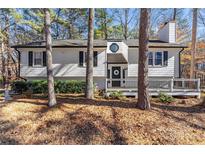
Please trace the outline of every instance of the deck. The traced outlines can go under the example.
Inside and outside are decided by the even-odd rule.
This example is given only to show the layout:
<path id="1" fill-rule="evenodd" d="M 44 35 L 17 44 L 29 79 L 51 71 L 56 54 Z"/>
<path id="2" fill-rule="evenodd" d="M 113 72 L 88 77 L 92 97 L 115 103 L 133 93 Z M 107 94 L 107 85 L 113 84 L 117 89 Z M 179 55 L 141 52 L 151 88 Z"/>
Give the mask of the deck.
<path id="1" fill-rule="evenodd" d="M 200 79 L 190 79 L 176 78 L 172 78 L 174 79 L 153 80 L 149 80 L 149 95 L 152 96 L 156 96 L 160 94 L 161 93 L 165 93 L 172 96 L 192 96 L 200 98 L 201 93 L 200 86 Z M 135 80 L 121 80 L 121 83 L 124 83 L 120 86 L 122 87 L 114 87 L 110 86 L 110 83 L 112 83 L 112 81 L 117 81 L 112 79 L 107 79 L 106 82 L 106 88 L 105 90 L 107 95 L 115 91 L 119 91 L 122 92 L 123 95 L 128 96 L 137 96 L 138 89 L 137 86 L 137 81 Z"/>

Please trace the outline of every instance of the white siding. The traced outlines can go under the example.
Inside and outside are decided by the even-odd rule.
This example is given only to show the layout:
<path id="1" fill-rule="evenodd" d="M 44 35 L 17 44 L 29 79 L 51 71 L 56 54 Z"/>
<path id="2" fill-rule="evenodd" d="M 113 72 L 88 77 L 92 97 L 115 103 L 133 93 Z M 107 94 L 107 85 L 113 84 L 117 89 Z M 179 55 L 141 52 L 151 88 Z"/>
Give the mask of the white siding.
<path id="1" fill-rule="evenodd" d="M 127 62 L 128 60 L 128 47 L 124 42 L 108 42 L 107 45 L 107 53 L 110 54 L 122 54 L 123 56 L 126 60 Z M 113 43 L 114 43 L 118 44 L 119 48 L 119 50 L 115 53 L 113 53 L 110 49 L 110 45 Z"/>
<path id="2" fill-rule="evenodd" d="M 86 48 L 82 49 L 72 48 L 74 49 L 68 48 L 54 48 L 53 51 L 53 58 L 54 76 L 57 77 L 81 77 L 85 76 L 86 72 L 86 67 L 80 67 L 78 66 L 79 58 L 79 51 L 86 51 Z M 21 52 L 21 70 L 20 72 L 22 77 L 45 77 L 46 75 L 46 67 L 29 67 L 28 64 L 28 51 L 38 52 L 41 51 L 45 51 L 45 49 L 40 49 L 34 48 L 36 49 L 19 49 Z M 106 75 L 105 72 L 106 67 L 105 62 L 105 56 L 106 54 L 105 49 L 97 49 L 98 53 L 98 66 L 94 68 L 94 76 L 99 77 L 103 77 Z"/>
<path id="3" fill-rule="evenodd" d="M 167 23 L 160 31 L 159 29 L 159 38 L 162 42 L 163 41 L 171 43 L 176 43 L 176 26 L 175 22 L 171 22 Z"/>
<path id="4" fill-rule="evenodd" d="M 176 43 L 176 24 L 172 22 L 170 23 L 169 24 L 169 43 Z"/>
<path id="5" fill-rule="evenodd" d="M 168 51 L 168 64 L 167 66 L 155 67 L 149 67 L 148 72 L 148 76 L 151 77 L 178 77 L 179 75 L 179 69 L 178 52 L 181 50 L 179 49 L 172 49 L 163 48 L 159 49 L 151 49 L 149 50 L 154 52 L 159 51 Z M 129 60 L 128 67 L 128 77 L 136 77 L 138 74 L 138 49 L 132 49 L 134 48 L 130 49 L 129 48 L 129 52 L 128 56 Z"/>

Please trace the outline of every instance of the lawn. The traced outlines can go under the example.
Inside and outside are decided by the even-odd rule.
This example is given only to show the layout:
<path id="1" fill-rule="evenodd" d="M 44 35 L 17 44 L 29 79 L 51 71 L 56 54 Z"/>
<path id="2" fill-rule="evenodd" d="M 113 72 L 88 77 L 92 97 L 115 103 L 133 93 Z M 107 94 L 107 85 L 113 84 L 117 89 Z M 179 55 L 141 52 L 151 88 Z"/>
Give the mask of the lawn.
<path id="1" fill-rule="evenodd" d="M 74 95 L 58 95 L 58 105 L 49 109 L 46 103 L 46 99 L 35 98 L 31 99 L 21 98 L 16 97 L 12 102 L 6 103 L 0 103 L 0 144 L 205 144 L 205 107 L 199 104 L 199 100 L 193 98 L 184 100 L 178 99 L 173 103 L 167 104 L 159 103 L 156 99 L 152 99 L 152 110 L 148 111 L 140 110 L 136 108 L 136 99 L 128 99 L 123 101 L 115 100 L 108 100 L 100 98 L 92 101 L 84 99 L 82 96 Z"/>

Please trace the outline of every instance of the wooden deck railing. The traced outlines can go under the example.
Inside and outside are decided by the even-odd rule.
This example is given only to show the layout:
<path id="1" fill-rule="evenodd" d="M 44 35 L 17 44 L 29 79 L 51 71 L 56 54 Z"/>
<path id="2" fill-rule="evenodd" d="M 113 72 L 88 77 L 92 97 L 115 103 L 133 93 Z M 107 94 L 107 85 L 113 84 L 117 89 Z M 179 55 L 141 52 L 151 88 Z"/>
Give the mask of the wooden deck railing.
<path id="1" fill-rule="evenodd" d="M 172 79 L 150 79 L 149 82 L 149 91 L 166 92 L 175 92 L 179 91 L 184 92 L 192 92 L 190 91 L 196 92 L 200 92 L 200 79 L 188 79 L 178 78 L 174 78 Z M 106 91 L 109 90 L 130 90 L 136 90 L 136 92 L 138 88 L 137 84 L 137 80 L 119 79 L 106 79 Z M 119 81 L 121 82 L 121 86 L 119 87 L 112 87 L 112 81 Z"/>

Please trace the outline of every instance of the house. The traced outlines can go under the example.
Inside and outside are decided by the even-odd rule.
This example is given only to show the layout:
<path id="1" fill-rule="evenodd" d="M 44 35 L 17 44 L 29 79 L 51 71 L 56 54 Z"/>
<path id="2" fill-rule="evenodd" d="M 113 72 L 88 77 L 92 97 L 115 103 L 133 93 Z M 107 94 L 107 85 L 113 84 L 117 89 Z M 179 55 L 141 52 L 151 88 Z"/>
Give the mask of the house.
<path id="1" fill-rule="evenodd" d="M 149 70 L 148 74 L 149 78 L 150 94 L 153 95 L 157 95 L 161 92 L 165 92 L 171 95 L 187 95 L 200 96 L 200 81 L 197 79 L 180 79 L 180 52 L 184 50 L 187 46 L 176 43 L 176 37 L 175 22 L 168 22 L 159 31 L 159 40 L 149 40 L 149 53 L 148 58 Z M 99 89 L 105 89 L 106 93 L 108 94 L 113 91 L 117 90 L 122 91 L 124 95 L 136 95 L 137 91 L 138 61 L 138 53 L 139 41 L 134 39 L 130 40 L 94 40 L 94 81 Z M 53 40 L 53 59 L 54 75 L 55 79 L 70 80 L 85 80 L 86 70 L 86 65 L 85 60 L 87 48 L 87 40 Z M 29 80 L 40 79 L 46 79 L 46 64 L 45 41 L 40 42 L 35 42 L 24 45 L 16 45 L 12 47 L 20 53 L 20 76 Z M 192 82 L 192 88 L 189 88 L 190 82 Z"/>

